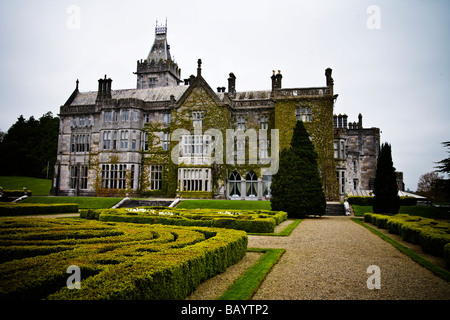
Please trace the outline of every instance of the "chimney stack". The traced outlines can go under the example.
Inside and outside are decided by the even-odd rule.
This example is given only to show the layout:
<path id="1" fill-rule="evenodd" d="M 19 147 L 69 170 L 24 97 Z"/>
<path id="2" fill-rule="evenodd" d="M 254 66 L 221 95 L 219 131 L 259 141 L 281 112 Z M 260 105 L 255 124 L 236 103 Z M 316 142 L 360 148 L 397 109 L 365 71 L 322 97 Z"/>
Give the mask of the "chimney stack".
<path id="1" fill-rule="evenodd" d="M 236 77 L 233 72 L 229 74 L 228 83 L 228 91 L 231 97 L 234 97 L 236 92 Z"/>

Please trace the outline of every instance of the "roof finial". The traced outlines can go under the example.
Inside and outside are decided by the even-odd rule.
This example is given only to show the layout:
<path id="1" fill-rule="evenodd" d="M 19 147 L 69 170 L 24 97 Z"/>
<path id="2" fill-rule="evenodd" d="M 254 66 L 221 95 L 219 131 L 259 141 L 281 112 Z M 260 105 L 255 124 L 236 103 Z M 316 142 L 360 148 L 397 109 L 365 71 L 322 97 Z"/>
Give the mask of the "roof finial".
<path id="1" fill-rule="evenodd" d="M 77 78 L 76 83 L 76 89 L 78 90 L 79 81 Z"/>

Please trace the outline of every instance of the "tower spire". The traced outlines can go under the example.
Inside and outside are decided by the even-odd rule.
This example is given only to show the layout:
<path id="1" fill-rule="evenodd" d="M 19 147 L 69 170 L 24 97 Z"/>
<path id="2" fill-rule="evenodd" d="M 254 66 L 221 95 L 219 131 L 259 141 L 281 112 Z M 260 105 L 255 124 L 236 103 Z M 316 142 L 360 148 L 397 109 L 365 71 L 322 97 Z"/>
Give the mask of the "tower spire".
<path id="1" fill-rule="evenodd" d="M 172 59 L 170 51 L 170 46 L 167 41 L 167 17 L 164 24 L 160 24 L 156 19 L 155 34 L 155 39 L 146 60 L 138 62 L 137 69 L 137 88 L 140 89 L 155 87 L 179 85 L 177 84 L 181 82 L 181 71 L 178 67 L 177 63 Z"/>

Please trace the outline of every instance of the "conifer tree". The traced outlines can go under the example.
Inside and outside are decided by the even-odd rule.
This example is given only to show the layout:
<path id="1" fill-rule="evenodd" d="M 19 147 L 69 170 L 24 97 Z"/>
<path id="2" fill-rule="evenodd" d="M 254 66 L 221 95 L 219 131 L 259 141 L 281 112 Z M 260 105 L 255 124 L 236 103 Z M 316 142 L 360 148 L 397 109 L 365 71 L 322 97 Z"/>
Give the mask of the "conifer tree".
<path id="1" fill-rule="evenodd" d="M 272 199 L 271 197 L 272 210 L 286 211 L 289 218 L 302 218 L 308 215 L 324 215 L 326 211 L 326 201 L 322 186 L 322 182 L 317 163 L 317 154 L 302 121 L 297 121 L 292 138 L 290 147 L 282 150 L 280 154 L 279 169 L 277 173 L 273 176 L 271 187 Z"/>
<path id="2" fill-rule="evenodd" d="M 382 145 L 377 163 L 376 175 L 374 185 L 374 190 L 373 213 L 380 213 L 397 214 L 400 206 L 398 193 L 398 189 L 395 171 L 395 167 L 393 165 L 391 150 L 391 145 L 387 143 Z"/>

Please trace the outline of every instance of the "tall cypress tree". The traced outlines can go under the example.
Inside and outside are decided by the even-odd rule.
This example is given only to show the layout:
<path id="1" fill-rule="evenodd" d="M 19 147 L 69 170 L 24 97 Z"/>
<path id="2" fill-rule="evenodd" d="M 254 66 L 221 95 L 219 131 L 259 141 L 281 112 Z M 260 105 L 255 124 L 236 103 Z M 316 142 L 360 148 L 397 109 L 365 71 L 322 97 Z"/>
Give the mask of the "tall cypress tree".
<path id="1" fill-rule="evenodd" d="M 302 218 L 308 215 L 324 215 L 326 211 L 326 201 L 322 186 L 322 182 L 317 163 L 317 154 L 302 121 L 297 121 L 292 138 L 290 147 L 282 150 L 280 154 L 279 170 L 273 177 L 271 187 L 272 199 L 271 197 L 272 210 L 287 211 L 289 218 Z"/>
<path id="2" fill-rule="evenodd" d="M 400 206 L 398 193 L 398 189 L 395 171 L 395 167 L 393 165 L 391 150 L 391 145 L 387 143 L 382 145 L 377 163 L 376 175 L 374 185 L 374 190 L 373 213 L 382 213 L 397 214 Z"/>

